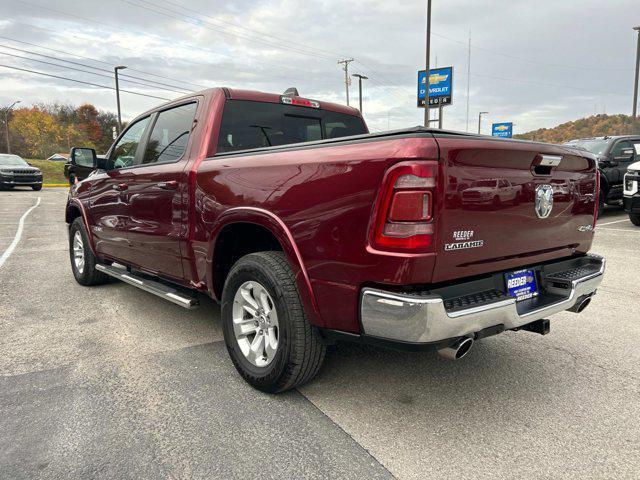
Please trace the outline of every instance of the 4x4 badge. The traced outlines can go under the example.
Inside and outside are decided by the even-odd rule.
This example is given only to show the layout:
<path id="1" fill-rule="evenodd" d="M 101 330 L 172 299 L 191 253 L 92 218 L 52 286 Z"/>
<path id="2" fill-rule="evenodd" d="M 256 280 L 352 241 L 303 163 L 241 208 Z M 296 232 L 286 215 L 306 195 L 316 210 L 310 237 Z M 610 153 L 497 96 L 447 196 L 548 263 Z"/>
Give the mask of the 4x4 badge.
<path id="1" fill-rule="evenodd" d="M 549 217 L 553 208 L 553 186 L 546 184 L 537 186 L 535 193 L 535 211 L 537 216 L 542 219 Z"/>

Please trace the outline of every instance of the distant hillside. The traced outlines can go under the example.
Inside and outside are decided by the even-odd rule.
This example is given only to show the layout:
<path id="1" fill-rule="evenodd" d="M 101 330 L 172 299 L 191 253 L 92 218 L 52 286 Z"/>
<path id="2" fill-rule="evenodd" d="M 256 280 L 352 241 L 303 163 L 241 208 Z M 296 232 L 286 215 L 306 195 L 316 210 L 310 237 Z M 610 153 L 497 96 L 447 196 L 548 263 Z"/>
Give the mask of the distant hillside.
<path id="1" fill-rule="evenodd" d="M 550 129 L 544 128 L 522 134 L 514 135 L 514 138 L 525 139 L 553 143 L 562 143 L 572 139 L 588 137 L 611 135 L 621 135 L 637 133 L 640 134 L 640 120 L 637 121 L 635 132 L 632 123 L 632 117 L 625 115 L 611 115 L 602 114 L 565 123 Z"/>

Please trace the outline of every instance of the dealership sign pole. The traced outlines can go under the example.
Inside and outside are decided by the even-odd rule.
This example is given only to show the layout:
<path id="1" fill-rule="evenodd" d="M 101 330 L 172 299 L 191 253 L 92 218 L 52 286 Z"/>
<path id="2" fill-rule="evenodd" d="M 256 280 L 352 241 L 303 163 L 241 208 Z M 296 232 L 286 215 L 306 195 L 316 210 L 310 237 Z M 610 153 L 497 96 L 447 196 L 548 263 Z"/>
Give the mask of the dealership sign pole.
<path id="1" fill-rule="evenodd" d="M 453 66 L 448 67 L 436 68 L 430 70 L 429 81 L 424 70 L 418 71 L 418 81 L 417 104 L 418 108 L 425 108 L 426 113 L 432 108 L 438 108 L 440 113 L 439 121 L 439 127 L 442 128 L 442 117 L 443 107 L 447 106 L 452 104 L 453 82 Z"/>

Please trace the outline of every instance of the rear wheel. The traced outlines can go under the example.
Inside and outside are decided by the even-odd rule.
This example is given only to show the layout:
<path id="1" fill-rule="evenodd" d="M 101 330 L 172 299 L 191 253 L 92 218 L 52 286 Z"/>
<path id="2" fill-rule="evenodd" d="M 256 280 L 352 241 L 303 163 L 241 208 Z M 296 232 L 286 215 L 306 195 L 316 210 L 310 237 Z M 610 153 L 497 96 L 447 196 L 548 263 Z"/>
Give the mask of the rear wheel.
<path id="1" fill-rule="evenodd" d="M 282 252 L 260 252 L 244 256 L 234 265 L 226 280 L 222 297 L 222 316 L 224 336 L 229 354 L 237 370 L 246 381 L 259 390 L 272 393 L 286 391 L 307 382 L 317 374 L 324 358 L 326 349 L 317 332 L 309 323 L 303 308 L 292 270 Z"/>
<path id="2" fill-rule="evenodd" d="M 69 232 L 69 249 L 72 271 L 77 282 L 82 285 L 87 286 L 103 284 L 109 282 L 109 276 L 99 271 L 95 267 L 98 262 L 89 245 L 89 241 L 84 224 L 83 219 L 79 217 L 72 222 Z"/>
<path id="3" fill-rule="evenodd" d="M 630 221 L 636 226 L 640 226 L 640 214 L 629 214 Z"/>

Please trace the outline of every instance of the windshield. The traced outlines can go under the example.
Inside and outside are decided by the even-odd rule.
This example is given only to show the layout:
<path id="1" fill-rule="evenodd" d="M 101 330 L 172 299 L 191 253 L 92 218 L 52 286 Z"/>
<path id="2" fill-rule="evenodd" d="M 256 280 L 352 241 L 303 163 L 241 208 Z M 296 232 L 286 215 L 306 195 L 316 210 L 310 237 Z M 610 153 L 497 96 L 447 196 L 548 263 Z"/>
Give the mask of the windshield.
<path id="1" fill-rule="evenodd" d="M 0 165 L 9 166 L 28 166 L 27 162 L 20 157 L 15 155 L 0 154 Z"/>
<path id="2" fill-rule="evenodd" d="M 604 155 L 607 149 L 610 144 L 610 140 L 597 140 L 584 140 L 573 142 L 566 144 L 568 146 L 580 148 L 584 149 L 594 154 L 599 155 Z"/>

